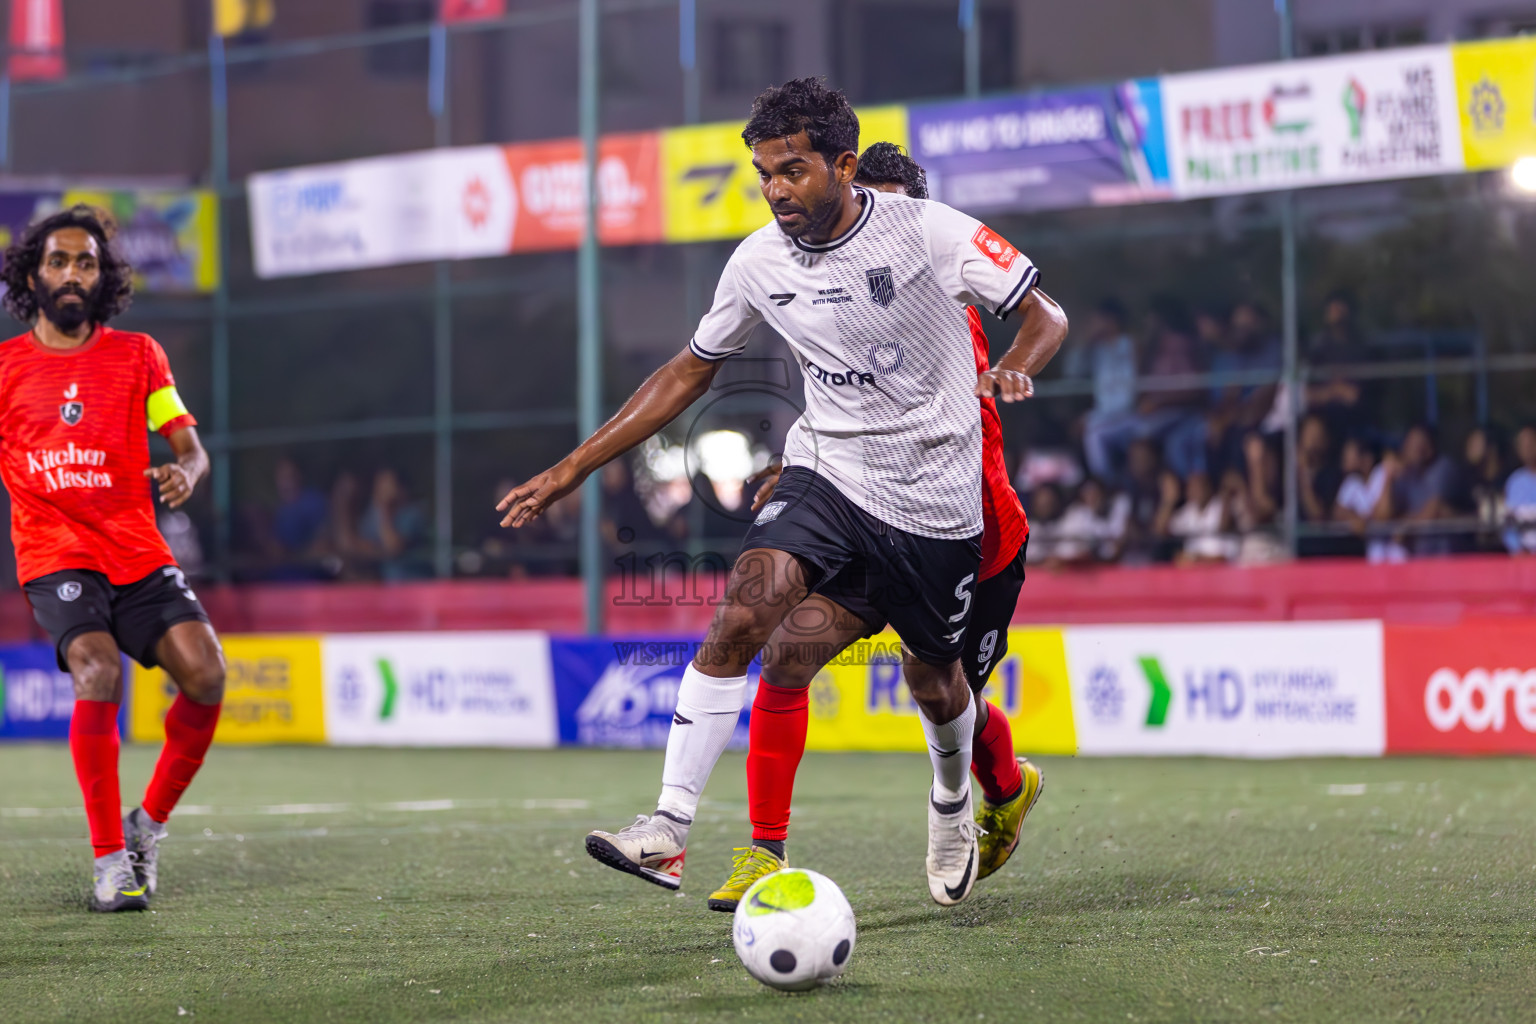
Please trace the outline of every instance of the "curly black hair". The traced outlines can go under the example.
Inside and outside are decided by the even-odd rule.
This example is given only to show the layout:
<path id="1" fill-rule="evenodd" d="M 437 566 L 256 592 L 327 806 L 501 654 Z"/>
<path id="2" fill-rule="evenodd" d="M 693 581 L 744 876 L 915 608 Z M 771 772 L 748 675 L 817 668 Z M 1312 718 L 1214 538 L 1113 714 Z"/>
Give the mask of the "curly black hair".
<path id="1" fill-rule="evenodd" d="M 819 78 L 801 78 L 765 90 L 754 99 L 751 115 L 742 133 L 742 138 L 748 147 L 773 139 L 787 138 L 803 131 L 807 133 L 812 149 L 823 156 L 829 164 L 844 152 L 858 152 L 859 120 L 842 91 L 832 90 Z"/>
<path id="2" fill-rule="evenodd" d="M 897 144 L 882 141 L 871 144 L 859 158 L 859 167 L 856 177 L 856 183 L 876 185 L 900 184 L 908 198 L 929 199 L 926 171 Z"/>
<path id="3" fill-rule="evenodd" d="M 132 268 L 111 243 L 116 227 L 109 214 L 85 204 L 77 204 L 34 223 L 5 251 L 0 269 L 0 281 L 6 289 L 3 299 L 4 307 L 16 320 L 32 324 L 38 315 L 38 300 L 33 282 L 43 259 L 45 242 L 55 231 L 71 228 L 83 229 L 96 238 L 99 248 L 100 282 L 89 318 L 91 323 L 102 324 L 125 312 L 132 302 Z"/>

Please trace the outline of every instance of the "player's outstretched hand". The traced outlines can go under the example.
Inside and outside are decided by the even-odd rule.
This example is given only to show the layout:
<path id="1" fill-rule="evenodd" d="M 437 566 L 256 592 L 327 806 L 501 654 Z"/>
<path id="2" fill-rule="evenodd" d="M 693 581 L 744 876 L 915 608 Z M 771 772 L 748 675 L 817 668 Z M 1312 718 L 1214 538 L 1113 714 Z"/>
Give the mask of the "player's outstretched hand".
<path id="1" fill-rule="evenodd" d="M 770 499 L 775 490 L 783 469 L 782 456 L 775 456 L 767 466 L 747 478 L 745 485 L 761 484 L 755 495 L 751 508 L 753 512 L 759 511 Z"/>
<path id="2" fill-rule="evenodd" d="M 177 508 L 184 504 L 191 496 L 193 491 L 193 482 L 184 467 L 176 462 L 149 468 L 144 471 L 144 476 L 157 482 L 161 502 L 171 508 Z"/>
<path id="3" fill-rule="evenodd" d="M 1019 371 L 1006 369 L 992 369 L 979 375 L 975 392 L 978 398 L 994 397 L 1006 403 L 1022 401 L 1032 397 L 1034 393 L 1032 377 Z"/>
<path id="4" fill-rule="evenodd" d="M 495 508 L 506 513 L 500 525 L 504 527 L 521 527 L 531 522 L 546 511 L 550 505 L 574 491 L 581 482 L 576 473 L 563 462 L 509 491 Z"/>

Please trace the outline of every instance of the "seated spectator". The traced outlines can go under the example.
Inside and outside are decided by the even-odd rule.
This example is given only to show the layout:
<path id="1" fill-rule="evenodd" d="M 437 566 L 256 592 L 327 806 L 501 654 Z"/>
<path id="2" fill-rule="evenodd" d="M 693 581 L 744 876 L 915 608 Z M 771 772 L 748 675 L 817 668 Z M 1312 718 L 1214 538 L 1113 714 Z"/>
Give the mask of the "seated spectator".
<path id="1" fill-rule="evenodd" d="M 273 474 L 278 503 L 273 512 L 268 540 L 268 556 L 273 565 L 265 575 L 269 579 L 291 581 L 326 579 L 333 575 L 323 567 L 323 560 L 330 554 L 327 528 L 330 512 L 326 497 L 318 490 L 305 484 L 301 471 L 292 459 L 283 456 L 277 463 Z"/>
<path id="2" fill-rule="evenodd" d="M 1416 557 L 1446 555 L 1453 551 L 1453 536 L 1449 533 L 1423 529 L 1424 525 L 1455 517 L 1454 494 L 1456 473 L 1451 461 L 1439 454 L 1434 436 L 1428 427 L 1421 424 L 1411 428 L 1405 436 L 1396 459 L 1388 460 L 1390 519 L 1411 528 L 1398 531 L 1398 541 Z"/>
<path id="3" fill-rule="evenodd" d="M 1396 541 L 1379 536 L 1367 539 L 1373 524 L 1390 515 L 1390 500 L 1388 494 L 1389 470 L 1380 457 L 1380 447 L 1373 441 L 1356 437 L 1345 441 L 1340 464 L 1344 474 L 1335 503 L 1334 519 L 1349 526 L 1354 535 L 1351 547 L 1341 551 L 1352 554 L 1363 553 L 1371 563 L 1399 562 L 1407 560 L 1407 552 Z"/>
<path id="4" fill-rule="evenodd" d="M 1504 486 L 1508 471 L 1505 466 L 1505 448 L 1500 432 L 1492 426 L 1480 426 L 1470 432 L 1464 445 L 1464 460 L 1457 468 L 1457 478 L 1453 503 L 1460 512 L 1477 517 L 1479 525 L 1475 546 L 1478 550 L 1493 551 L 1501 548 L 1499 531 L 1503 521 L 1503 507 Z"/>
<path id="5" fill-rule="evenodd" d="M 425 508 L 411 499 L 399 473 L 385 467 L 375 474 L 369 503 L 354 523 L 350 511 L 356 491 L 356 480 L 347 473 L 338 482 L 334 503 L 338 549 L 356 565 L 375 570 L 379 579 L 390 582 L 432 578 L 433 569 L 425 549 L 430 531 Z"/>
<path id="6" fill-rule="evenodd" d="M 1178 486 L 1178 477 L 1162 471 L 1157 447 L 1150 440 L 1142 439 L 1131 444 L 1127 456 L 1127 488 L 1124 495 L 1128 500 L 1130 511 L 1126 542 L 1121 559 L 1127 564 L 1145 564 L 1170 560 L 1176 546 L 1169 543 L 1167 535 L 1160 527 L 1160 517 L 1167 478 Z"/>
<path id="7" fill-rule="evenodd" d="M 611 556 L 637 543 L 646 543 L 656 538 L 659 534 L 638 494 L 626 459 L 620 458 L 608 463 L 601 469 L 602 511 L 599 528 Z"/>
<path id="8" fill-rule="evenodd" d="M 1207 473 L 1198 472 L 1190 475 L 1184 486 L 1184 501 L 1167 518 L 1165 528 L 1168 535 L 1182 540 L 1182 548 L 1175 560 L 1181 565 L 1230 562 L 1238 555 L 1239 541 L 1231 532 L 1232 524 L 1226 496 L 1216 491 Z M 1177 500 L 1178 481 L 1170 478 L 1172 485 L 1165 497 Z"/>
<path id="9" fill-rule="evenodd" d="M 1506 483 L 1504 497 L 1504 519 L 1506 526 L 1503 536 L 1507 550 L 1513 554 L 1536 553 L 1536 427 L 1528 426 L 1521 429 L 1516 439 L 1516 453 L 1522 465 L 1510 475 Z"/>
<path id="10" fill-rule="evenodd" d="M 1092 378 L 1094 405 L 1081 424 L 1085 458 L 1090 474 L 1106 479 L 1113 474 L 1118 453 L 1135 435 L 1135 412 L 1137 363 L 1135 342 L 1126 331 L 1125 308 L 1115 299 L 1104 299 L 1089 317 L 1086 343 L 1067 349 L 1064 372 L 1069 376 Z"/>
<path id="11" fill-rule="evenodd" d="M 1280 457 L 1273 444 L 1257 433 L 1251 433 L 1244 439 L 1242 468 L 1233 467 L 1224 474 L 1221 491 L 1227 503 L 1233 526 L 1240 538 L 1236 561 L 1243 564 L 1260 564 L 1282 560 L 1288 555 L 1276 527 L 1282 501 L 1281 490 Z"/>
<path id="12" fill-rule="evenodd" d="M 1370 356 L 1357 322 L 1355 301 L 1349 293 L 1340 291 L 1329 296 L 1324 305 L 1322 327 L 1310 340 L 1304 355 L 1306 378 L 1306 410 L 1322 416 L 1335 436 L 1350 436 L 1375 427 L 1367 386 L 1345 374 L 1340 368 L 1369 362 Z"/>
<path id="13" fill-rule="evenodd" d="M 1130 499 L 1123 494 L 1112 497 L 1107 487 L 1096 478 L 1090 477 L 1081 486 L 1077 499 L 1061 517 L 1053 555 L 1055 560 L 1069 564 L 1110 563 L 1118 560 L 1126 542 L 1131 509 Z"/>
<path id="14" fill-rule="evenodd" d="M 1333 457 L 1332 443 L 1326 423 L 1318 414 L 1309 414 L 1301 422 L 1297 439 L 1297 510 L 1299 523 L 1315 526 L 1324 526 L 1332 521 L 1338 491 L 1342 481 L 1342 472 Z M 1305 535 L 1298 538 L 1298 554 L 1305 556 L 1347 555 L 1355 546 L 1350 538 Z"/>
<path id="15" fill-rule="evenodd" d="M 1044 565 L 1053 561 L 1060 532 L 1060 521 L 1063 511 L 1062 497 L 1057 487 L 1051 484 L 1043 484 L 1028 492 L 1027 513 L 1030 530 L 1026 548 L 1026 563 Z"/>
<path id="16" fill-rule="evenodd" d="M 1244 462 L 1248 435 L 1258 429 L 1274 408 L 1278 385 L 1277 381 L 1269 383 L 1227 383 L 1216 386 L 1211 393 L 1213 408 L 1207 419 L 1207 443 L 1217 466 L 1237 467 Z M 1212 340 L 1218 345 L 1209 360 L 1212 373 L 1279 373 L 1282 368 L 1282 350 L 1278 336 L 1272 330 L 1267 312 L 1258 302 L 1246 301 L 1233 308 L 1230 330 Z"/>
<path id="17" fill-rule="evenodd" d="M 1199 387 L 1144 391 L 1137 403 L 1137 418 L 1141 429 L 1138 436 L 1161 439 L 1165 464 L 1181 478 L 1206 470 L 1206 450 L 1205 391 Z M 1171 296 L 1157 296 L 1152 299 L 1148 318 L 1148 355 L 1143 374 L 1154 379 L 1194 375 L 1202 371 L 1194 334 L 1195 328 L 1183 303 Z"/>

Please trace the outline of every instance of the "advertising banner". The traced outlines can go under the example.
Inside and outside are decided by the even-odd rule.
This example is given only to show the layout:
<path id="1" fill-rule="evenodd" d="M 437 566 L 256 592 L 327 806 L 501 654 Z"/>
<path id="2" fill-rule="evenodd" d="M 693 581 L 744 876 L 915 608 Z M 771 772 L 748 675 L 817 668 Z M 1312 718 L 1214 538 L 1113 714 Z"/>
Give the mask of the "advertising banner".
<path id="1" fill-rule="evenodd" d="M 50 644 L 34 643 L 0 646 L 0 741 L 51 740 L 67 740 L 74 702 L 73 682 L 69 674 L 58 670 L 54 650 Z M 120 730 L 126 723 L 125 712 L 120 715 Z"/>
<path id="2" fill-rule="evenodd" d="M 559 741 L 563 745 L 640 748 L 664 748 L 675 709 L 680 681 L 696 650 L 697 641 L 681 639 L 621 639 L 590 637 L 552 637 L 549 642 L 559 720 Z M 756 685 L 755 670 L 744 710 L 731 741 L 731 747 L 746 748 L 751 699 Z"/>
<path id="3" fill-rule="evenodd" d="M 741 138 L 743 122 L 734 121 L 669 129 L 661 133 L 661 164 L 665 211 L 664 237 L 667 242 L 687 242 L 744 237 L 772 220 L 761 193 L 756 172 L 751 163 L 751 153 Z M 859 109 L 861 149 L 879 140 L 908 146 L 907 108 L 898 106 Z"/>
<path id="4" fill-rule="evenodd" d="M 586 171 L 581 143 L 576 138 L 537 143 L 509 145 L 505 149 L 518 205 L 512 251 L 573 249 L 579 246 L 586 217 Z M 605 136 L 600 140 L 598 157 L 599 237 L 604 245 L 624 245 L 660 242 L 662 237 L 659 173 L 660 134 L 651 132 Z"/>
<path id="5" fill-rule="evenodd" d="M 65 34 L 62 0 L 11 0 L 11 14 L 8 38 L 10 53 L 7 65 L 7 75 L 13 82 L 63 78 L 67 70 L 64 56 Z"/>
<path id="6" fill-rule="evenodd" d="M 1102 87 L 910 107 L 909 115 L 913 158 L 927 170 L 931 197 L 972 213 L 1056 209 L 1169 195 L 1165 156 L 1158 167 L 1148 160 L 1142 144 L 1161 145 L 1160 99 L 1154 82 L 1147 93 L 1133 84 L 1124 90 Z"/>
<path id="7" fill-rule="evenodd" d="M 329 742 L 335 745 L 552 747 L 558 742 L 548 643 L 545 634 L 532 632 L 443 633 L 403 633 L 328 635 L 323 639 L 325 717 Z"/>
<path id="8" fill-rule="evenodd" d="M 899 639 L 888 631 L 851 646 L 812 681 L 807 749 L 829 751 L 924 751 L 925 741 L 915 702 L 902 676 Z M 983 696 L 1008 715 L 1016 747 L 1020 752 L 1071 755 L 1077 751 L 1062 631 L 1055 629 L 1010 629 L 1008 653 L 996 667 Z"/>
<path id="9" fill-rule="evenodd" d="M 1455 172 L 1464 167 L 1450 49 L 1426 46 L 1168 76 L 1163 79 L 1162 92 L 1172 177 L 1177 196 L 1186 198 Z"/>
<path id="10" fill-rule="evenodd" d="M 480 146 L 422 152 L 252 175 L 249 187 L 253 255 L 258 276 L 268 278 L 425 261 L 505 254 L 511 249 L 517 211 L 516 198 L 503 147 Z"/>
<path id="11" fill-rule="evenodd" d="M 444 23 L 477 21 L 503 17 L 506 13 L 506 0 L 441 0 L 440 15 Z"/>
<path id="12" fill-rule="evenodd" d="M 322 693 L 321 641 L 318 636 L 270 634 L 220 637 L 227 664 L 225 698 L 214 742 L 238 744 L 291 743 L 323 743 L 326 738 Z M 133 741 L 157 743 L 164 739 L 163 719 L 178 691 L 162 669 L 147 670 L 134 664 L 130 700 L 130 731 Z"/>
<path id="13" fill-rule="evenodd" d="M 1078 750 L 1085 755 L 1204 755 L 1237 757 L 1342 756 L 1381 756 L 1385 745 L 1382 668 L 1382 625 L 1376 622 L 1313 622 L 1239 625 L 1180 626 L 1074 627 L 1065 631 Z"/>
<path id="14" fill-rule="evenodd" d="M 1387 626 L 1385 633 L 1385 676 L 1387 715 L 1387 752 L 1395 754 L 1536 754 L 1536 620 L 1513 620 L 1506 622 L 1469 623 L 1455 626 Z"/>
<path id="15" fill-rule="evenodd" d="M 1474 170 L 1509 166 L 1521 157 L 1536 155 L 1536 38 L 1528 37 L 1460 44 L 1451 47 L 1466 168 Z"/>
<path id="16" fill-rule="evenodd" d="M 119 227 L 115 243 L 134 268 L 135 287 L 146 292 L 194 294 L 208 294 L 217 288 L 221 272 L 218 243 L 218 223 L 219 209 L 216 196 L 210 191 L 66 191 L 61 199 L 64 207 L 82 202 L 111 212 Z"/>

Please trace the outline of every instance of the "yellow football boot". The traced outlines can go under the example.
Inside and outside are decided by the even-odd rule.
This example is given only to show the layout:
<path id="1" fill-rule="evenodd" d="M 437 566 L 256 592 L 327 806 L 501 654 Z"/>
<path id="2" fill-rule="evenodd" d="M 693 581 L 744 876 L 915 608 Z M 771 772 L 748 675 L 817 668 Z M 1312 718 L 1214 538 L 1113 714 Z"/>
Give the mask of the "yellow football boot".
<path id="1" fill-rule="evenodd" d="M 749 888 L 762 877 L 789 866 L 787 857 L 780 858 L 768 850 L 754 845 L 747 848 L 736 848 L 731 874 L 720 888 L 711 894 L 707 903 L 711 910 L 733 913 Z"/>
<path id="2" fill-rule="evenodd" d="M 1002 804 L 994 804 L 983 797 L 976 813 L 976 824 L 985 833 L 979 837 L 978 881 L 1000 869 L 1008 861 L 1018 844 L 1023 821 L 1043 792 L 1043 776 L 1040 770 L 1025 757 L 1017 757 L 1024 784 L 1016 797 Z"/>

